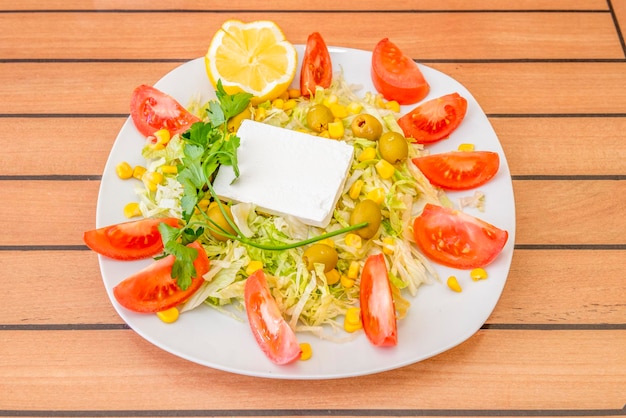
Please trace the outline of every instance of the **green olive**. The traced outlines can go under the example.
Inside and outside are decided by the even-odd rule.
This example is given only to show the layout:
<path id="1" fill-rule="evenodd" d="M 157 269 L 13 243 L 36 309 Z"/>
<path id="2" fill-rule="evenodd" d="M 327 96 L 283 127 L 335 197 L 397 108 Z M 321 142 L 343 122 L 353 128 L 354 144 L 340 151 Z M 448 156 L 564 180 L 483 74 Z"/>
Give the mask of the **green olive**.
<path id="1" fill-rule="evenodd" d="M 334 121 L 334 117 L 330 109 L 326 106 L 322 104 L 316 104 L 309 109 L 307 113 L 307 123 L 310 129 L 320 133 L 328 129 L 328 124 Z"/>
<path id="2" fill-rule="evenodd" d="M 365 114 L 360 114 L 354 118 L 351 124 L 352 133 L 356 137 L 364 138 L 369 140 L 376 141 L 379 139 L 382 133 L 382 126 L 377 118 L 369 114 L 363 113 Z"/>
<path id="3" fill-rule="evenodd" d="M 357 234 L 363 238 L 368 239 L 373 237 L 379 229 L 381 223 L 382 217 L 380 206 L 377 203 L 370 199 L 364 199 L 357 204 L 351 214 L 350 219 L 350 224 L 355 225 L 364 222 L 368 222 L 368 225 L 354 231 Z"/>
<path id="4" fill-rule="evenodd" d="M 217 204 L 212 204 L 209 208 L 207 212 L 209 219 L 216 223 L 222 229 L 230 234 L 235 235 L 235 231 L 225 218 L 220 208 Z M 218 241 L 227 241 L 229 238 L 217 232 L 210 230 L 210 234 Z M 230 207 L 223 205 L 221 206 L 227 214 L 231 222 L 233 222 L 232 213 Z M 212 225 L 213 228 L 218 228 L 214 225 Z"/>
<path id="5" fill-rule="evenodd" d="M 236 115 L 230 118 L 227 123 L 227 127 L 229 132 L 236 133 L 244 119 L 251 119 L 252 115 L 250 108 L 248 107 L 243 111 Z"/>
<path id="6" fill-rule="evenodd" d="M 338 260 L 338 253 L 334 248 L 328 245 L 317 243 L 306 249 L 303 255 L 303 260 L 307 266 L 307 269 L 314 270 L 315 264 L 324 264 L 324 272 L 328 272 L 336 267 Z"/>
<path id="7" fill-rule="evenodd" d="M 378 150 L 383 159 L 392 164 L 398 163 L 406 159 L 408 155 L 408 144 L 404 136 L 396 132 L 385 132 L 380 138 L 378 145 Z"/>

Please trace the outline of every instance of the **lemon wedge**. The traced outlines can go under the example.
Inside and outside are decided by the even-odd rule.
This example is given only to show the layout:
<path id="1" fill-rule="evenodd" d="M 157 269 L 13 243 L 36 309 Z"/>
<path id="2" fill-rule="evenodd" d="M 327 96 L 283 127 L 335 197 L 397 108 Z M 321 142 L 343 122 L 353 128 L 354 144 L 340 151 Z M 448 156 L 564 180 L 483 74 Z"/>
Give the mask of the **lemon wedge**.
<path id="1" fill-rule="evenodd" d="M 297 54 L 293 45 L 287 41 L 284 34 L 275 22 L 259 20 L 247 23 L 237 20 L 226 20 L 212 39 L 205 57 L 205 62 L 207 74 L 212 84 L 217 87 L 217 81 L 221 80 L 224 90 L 229 94 L 234 94 L 240 92 L 247 92 L 253 94 L 252 105 L 276 98 L 287 90 L 296 74 L 297 64 Z"/>

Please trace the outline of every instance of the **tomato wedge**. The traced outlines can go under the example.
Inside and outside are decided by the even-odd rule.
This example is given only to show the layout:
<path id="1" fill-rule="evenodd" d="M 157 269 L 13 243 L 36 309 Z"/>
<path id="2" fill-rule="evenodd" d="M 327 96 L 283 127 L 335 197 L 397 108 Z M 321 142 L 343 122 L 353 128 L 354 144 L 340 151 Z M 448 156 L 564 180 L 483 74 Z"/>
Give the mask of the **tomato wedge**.
<path id="1" fill-rule="evenodd" d="M 317 86 L 328 88 L 332 80 L 332 67 L 331 58 L 325 42 L 319 32 L 314 32 L 308 36 L 302 63 L 300 81 L 300 86 L 301 94 L 306 97 L 315 92 Z"/>
<path id="2" fill-rule="evenodd" d="M 371 76 L 373 84 L 377 91 L 382 94 L 385 99 L 390 100 L 394 100 L 403 105 L 416 103 L 426 97 L 430 90 L 430 86 L 424 77 L 418 65 L 387 38 L 380 40 L 375 48 L 372 55 Z"/>
<path id="3" fill-rule="evenodd" d="M 271 293 L 263 270 L 259 269 L 247 278 L 245 285 L 244 296 L 247 315 L 252 332 L 258 344 L 267 357 L 274 363 L 281 365 L 290 363 L 300 358 L 301 350 L 295 334 L 283 317 Z"/>
<path id="4" fill-rule="evenodd" d="M 486 183 L 494 177 L 499 168 L 499 154 L 489 151 L 481 151 L 461 152 L 455 151 L 414 158 L 412 162 L 417 166 L 433 185 L 449 190 L 466 190 L 480 186 Z"/>
<path id="5" fill-rule="evenodd" d="M 83 238 L 86 245 L 91 249 L 101 255 L 118 260 L 127 261 L 145 258 L 156 255 L 164 248 L 158 228 L 159 223 L 166 223 L 173 227 L 178 227 L 178 219 L 174 218 L 163 218 L 161 219 L 144 219 L 112 225 L 84 232 Z"/>
<path id="6" fill-rule="evenodd" d="M 171 277 L 172 269 L 175 260 L 174 256 L 170 255 L 158 260 L 119 283 L 113 290 L 114 295 L 119 304 L 132 311 L 143 313 L 154 313 L 172 308 L 187 300 L 191 295 L 197 291 L 204 282 L 203 275 L 208 272 L 210 263 L 205 251 L 199 243 L 195 242 L 187 246 L 198 250 L 198 255 L 194 262 L 196 273 L 187 289 L 183 290 L 178 286 L 176 280 Z"/>
<path id="7" fill-rule="evenodd" d="M 360 292 L 360 300 L 363 328 L 368 338 L 373 345 L 378 346 L 395 346 L 397 343 L 397 323 L 395 313 L 395 306 L 393 301 L 391 287 L 388 276 L 388 272 L 385 260 L 383 254 L 376 254 L 368 257 L 365 263 L 361 277 Z"/>
<path id="8" fill-rule="evenodd" d="M 415 241 L 427 257 L 434 261 L 447 266 L 460 269 L 471 269 L 488 265 L 499 255 L 508 239 L 508 232 L 498 228 L 480 219 L 456 210 L 427 203 L 422 214 L 415 219 L 413 227 Z"/>
<path id="9" fill-rule="evenodd" d="M 167 129 L 171 135 L 182 133 L 189 129 L 192 124 L 201 120 L 189 112 L 174 99 L 170 96 L 151 86 L 145 85 L 141 85 L 135 89 L 131 97 L 130 110 L 131 117 L 136 127 L 140 133 L 146 137 L 152 135 L 157 131 L 161 129 Z"/>
<path id="10" fill-rule="evenodd" d="M 421 104 L 408 113 L 398 119 L 398 123 L 402 129 L 406 138 L 413 138 L 416 143 L 423 144 L 432 143 L 448 137 L 460 124 L 465 116 L 467 108 L 467 100 L 457 93 L 452 93 L 441 97 L 430 100 Z"/>

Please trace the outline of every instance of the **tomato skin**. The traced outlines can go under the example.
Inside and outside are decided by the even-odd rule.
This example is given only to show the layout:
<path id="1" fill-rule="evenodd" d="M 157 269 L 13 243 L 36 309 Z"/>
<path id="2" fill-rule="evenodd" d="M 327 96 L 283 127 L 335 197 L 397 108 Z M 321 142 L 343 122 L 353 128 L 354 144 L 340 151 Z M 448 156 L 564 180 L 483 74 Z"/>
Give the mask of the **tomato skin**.
<path id="1" fill-rule="evenodd" d="M 427 144 L 435 142 L 448 137 L 460 124 L 464 118 L 467 110 L 467 100 L 457 93 L 452 93 L 438 98 L 432 99 L 421 104 L 408 113 L 398 119 L 398 123 L 402 129 L 406 138 L 412 138 L 416 143 L 423 144 Z"/>
<path id="2" fill-rule="evenodd" d="M 421 215 L 414 220 L 413 231 L 416 243 L 427 257 L 436 262 L 449 267 L 461 269 L 471 269 L 488 265 L 499 255 L 508 239 L 508 232 L 498 228 L 480 219 L 453 209 L 430 204 L 426 204 Z"/>
<path id="3" fill-rule="evenodd" d="M 273 362 L 280 365 L 288 364 L 300 358 L 301 350 L 295 334 L 283 317 L 271 293 L 263 270 L 259 269 L 246 279 L 244 294 L 245 305 L 248 319 L 253 334 L 258 344 L 267 357 Z"/>
<path id="4" fill-rule="evenodd" d="M 481 151 L 463 152 L 455 151 L 445 153 L 435 154 L 414 158 L 412 161 L 428 179 L 434 185 L 449 190 L 468 190 L 483 185 L 493 178 L 499 169 L 499 154 L 489 151 Z"/>
<path id="5" fill-rule="evenodd" d="M 187 289 L 183 290 L 177 285 L 176 280 L 171 277 L 172 267 L 175 260 L 174 256 L 170 255 L 158 260 L 136 273 L 130 276 L 114 287 L 113 293 L 118 303 L 131 311 L 142 313 L 153 313 L 169 309 L 176 306 L 185 301 L 200 288 L 204 282 L 203 275 L 208 272 L 210 263 L 206 252 L 199 243 L 195 242 L 187 246 L 198 250 L 198 255 L 193 263 L 196 270 L 196 275 Z"/>
<path id="6" fill-rule="evenodd" d="M 200 121 L 200 119 L 189 112 L 172 97 L 151 86 L 145 85 L 140 85 L 133 92 L 130 105 L 130 115 L 136 127 L 141 134 L 146 137 L 152 135 L 157 131 L 164 128 L 168 130 L 171 136 L 184 132 L 190 128 L 192 124 Z"/>
<path id="7" fill-rule="evenodd" d="M 302 63 L 300 81 L 300 86 L 301 94 L 306 97 L 315 92 L 317 85 L 328 89 L 332 80 L 332 64 L 330 55 L 327 46 L 320 33 L 314 32 L 308 36 Z"/>
<path id="8" fill-rule="evenodd" d="M 178 219 L 174 218 L 162 218 L 160 219 L 144 219 L 112 225 L 84 232 L 83 239 L 86 245 L 91 249 L 101 255 L 118 260 L 125 261 L 136 260 L 153 256 L 157 254 L 164 248 L 158 228 L 159 223 L 166 223 L 173 227 L 179 227 Z"/>
<path id="9" fill-rule="evenodd" d="M 393 301 L 391 287 L 388 276 L 388 271 L 383 253 L 369 256 L 365 264 L 361 275 L 360 294 L 360 300 L 363 328 L 368 338 L 373 345 L 378 346 L 393 346 L 397 345 L 397 323 L 395 313 L 395 306 Z"/>
<path id="10" fill-rule="evenodd" d="M 371 76 L 373 84 L 378 92 L 382 94 L 385 99 L 390 100 L 394 100 L 403 105 L 413 104 L 418 102 L 428 95 L 430 88 L 417 64 L 410 58 L 402 53 L 400 49 L 387 38 L 383 38 L 375 47 L 372 55 Z"/>

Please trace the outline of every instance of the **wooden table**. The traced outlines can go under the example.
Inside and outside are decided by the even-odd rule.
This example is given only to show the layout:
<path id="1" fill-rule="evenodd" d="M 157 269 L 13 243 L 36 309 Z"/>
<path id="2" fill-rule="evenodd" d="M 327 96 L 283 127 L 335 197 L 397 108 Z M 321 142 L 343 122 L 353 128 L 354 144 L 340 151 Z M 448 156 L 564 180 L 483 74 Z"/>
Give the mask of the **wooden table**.
<path id="1" fill-rule="evenodd" d="M 189 0 L 156 1 L 0 0 L 0 295 L 0 416 L 626 416 L 626 0 L 480 0 L 342 1 L 204 2 Z M 370 50 L 380 38 L 391 37 L 411 58 L 448 74 L 464 84 L 482 105 L 502 142 L 512 172 L 517 214 L 517 234 L 511 270 L 502 297 L 484 326 L 466 342 L 433 358 L 392 371 L 349 379 L 302 381 L 270 380 L 231 374 L 191 363 L 153 346 L 127 327 L 115 312 L 103 288 L 97 257 L 83 245 L 82 232 L 94 227 L 97 195 L 104 164 L 117 134 L 128 114 L 128 95 L 139 83 L 151 84 L 181 63 L 203 55 L 215 30 L 227 18 L 275 20 L 293 43 L 303 43 L 310 32 L 320 31 L 329 44 Z"/>

